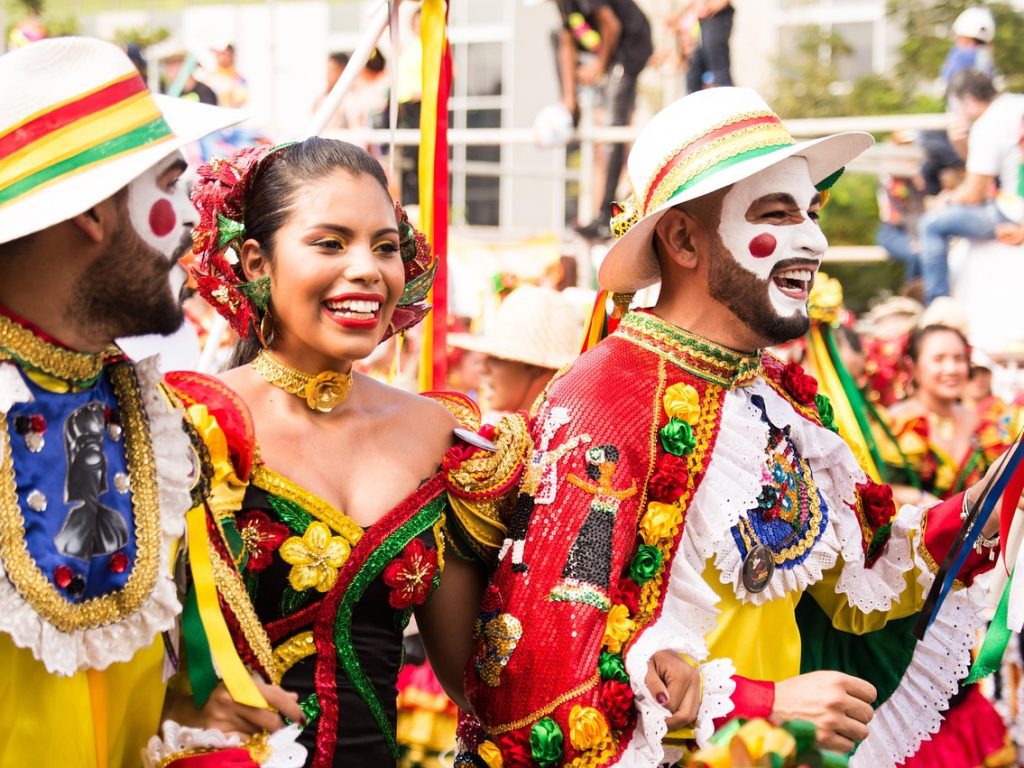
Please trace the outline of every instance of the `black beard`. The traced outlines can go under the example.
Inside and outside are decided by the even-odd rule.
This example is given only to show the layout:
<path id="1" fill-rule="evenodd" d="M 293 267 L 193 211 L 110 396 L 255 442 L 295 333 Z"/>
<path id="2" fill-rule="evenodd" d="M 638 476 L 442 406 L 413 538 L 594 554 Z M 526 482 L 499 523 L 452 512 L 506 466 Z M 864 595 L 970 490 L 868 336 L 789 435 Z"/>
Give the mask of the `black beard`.
<path id="1" fill-rule="evenodd" d="M 810 321 L 806 313 L 785 317 L 778 315 L 771 302 L 769 294 L 770 280 L 763 280 L 740 266 L 718 237 L 712 245 L 709 266 L 709 292 L 712 298 L 724 305 L 743 323 L 769 346 L 783 343 L 800 337 L 808 332 Z"/>
<path id="2" fill-rule="evenodd" d="M 74 321 L 111 340 L 121 337 L 151 334 L 169 335 L 179 329 L 184 319 L 182 307 L 171 290 L 169 274 L 174 263 L 142 239 L 131 224 L 127 212 L 123 210 L 123 215 L 111 248 L 106 255 L 93 263 L 77 285 L 68 309 Z"/>

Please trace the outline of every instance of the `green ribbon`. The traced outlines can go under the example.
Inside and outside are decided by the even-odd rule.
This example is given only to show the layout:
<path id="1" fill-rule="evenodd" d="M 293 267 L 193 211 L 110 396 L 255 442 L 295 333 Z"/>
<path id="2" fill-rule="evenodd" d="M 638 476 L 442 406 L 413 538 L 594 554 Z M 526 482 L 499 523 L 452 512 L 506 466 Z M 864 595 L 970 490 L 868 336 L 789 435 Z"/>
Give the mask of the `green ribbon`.
<path id="1" fill-rule="evenodd" d="M 792 720 L 782 724 L 781 728 L 791 735 L 794 739 L 796 743 L 796 752 L 798 755 L 814 748 L 816 737 L 816 729 L 814 723 L 808 721 L 798 720 Z"/>
<path id="2" fill-rule="evenodd" d="M 201 709 L 206 703 L 214 689 L 220 681 L 213 665 L 209 642 L 199 614 L 197 601 L 194 587 L 189 587 L 182 616 L 182 636 L 185 647 L 189 680 L 192 688 L 193 700 L 197 709 Z"/>
<path id="3" fill-rule="evenodd" d="M 1004 590 L 997 608 L 977 657 L 963 685 L 969 685 L 977 682 L 992 674 L 1000 667 L 1003 656 L 1012 634 L 1007 624 L 1007 620 L 1011 589 L 1013 582 L 1014 575 L 1012 572 L 1010 578 Z"/>

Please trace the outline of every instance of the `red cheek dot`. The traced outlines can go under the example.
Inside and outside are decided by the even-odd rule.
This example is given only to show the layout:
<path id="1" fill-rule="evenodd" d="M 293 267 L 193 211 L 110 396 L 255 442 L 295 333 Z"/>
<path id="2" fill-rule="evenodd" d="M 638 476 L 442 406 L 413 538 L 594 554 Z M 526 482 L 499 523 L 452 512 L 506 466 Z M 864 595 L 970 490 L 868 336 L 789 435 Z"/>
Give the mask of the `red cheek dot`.
<path id="1" fill-rule="evenodd" d="M 167 199 L 160 199 L 152 207 L 149 214 L 149 225 L 153 234 L 159 237 L 163 237 L 171 233 L 177 223 L 176 215 L 172 204 Z"/>
<path id="2" fill-rule="evenodd" d="M 770 256 L 775 252 L 777 245 L 777 241 L 771 234 L 763 233 L 752 239 L 748 245 L 749 251 L 754 258 L 764 258 Z"/>

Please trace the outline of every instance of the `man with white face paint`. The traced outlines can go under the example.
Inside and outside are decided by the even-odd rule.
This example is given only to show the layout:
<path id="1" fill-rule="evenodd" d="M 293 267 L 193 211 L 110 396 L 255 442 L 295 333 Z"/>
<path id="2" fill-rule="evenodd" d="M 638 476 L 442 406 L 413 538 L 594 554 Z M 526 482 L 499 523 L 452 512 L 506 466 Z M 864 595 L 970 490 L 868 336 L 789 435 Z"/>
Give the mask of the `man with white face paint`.
<path id="1" fill-rule="evenodd" d="M 113 343 L 121 335 L 174 332 L 183 314 L 168 278 L 196 216 L 177 181 L 186 166 L 179 148 L 241 119 L 240 113 L 151 96 L 128 57 L 114 45 L 83 38 L 45 40 L 0 57 L 0 719 L 0 765 L 31 765 L 43 754 L 54 765 L 96 767 L 137 764 L 146 741 L 158 730 L 166 671 L 178 660 L 173 630 L 180 607 L 172 564 L 200 473 L 180 416 L 165 395 L 155 358 L 135 364 Z"/>
<path id="2" fill-rule="evenodd" d="M 762 350 L 808 331 L 807 298 L 827 245 L 817 220 L 828 191 L 845 165 L 872 143 L 868 134 L 849 133 L 797 144 L 760 96 L 747 88 L 719 88 L 693 94 L 665 108 L 640 132 L 628 162 L 634 197 L 611 223 L 619 238 L 601 266 L 599 280 L 621 309 L 642 288 L 661 282 L 656 306 L 627 312 L 612 333 L 557 377 L 535 406 L 533 474 L 521 483 L 517 508 L 530 510 L 519 560 L 500 559 L 484 602 L 479 645 L 467 678 L 470 698 L 492 747 L 507 757 L 525 748 L 542 766 L 585 759 L 588 765 L 656 766 L 674 759 L 683 745 L 705 745 L 716 727 L 733 717 L 812 721 L 819 747 L 845 752 L 860 744 L 851 765 L 893 766 L 938 728 L 942 711 L 966 671 L 980 597 L 968 585 L 949 596 L 924 640 L 917 644 L 909 631 L 961 522 L 961 509 L 975 502 L 978 489 L 927 510 L 894 508 L 891 490 L 868 477 L 833 426 L 831 407 L 811 377 Z M 692 727 L 675 732 L 665 721 L 679 703 L 651 693 L 643 678 L 649 658 L 668 648 L 701 671 L 699 710 Z M 961 587 L 990 566 L 999 522 L 987 520 L 982 547 L 959 572 Z"/>

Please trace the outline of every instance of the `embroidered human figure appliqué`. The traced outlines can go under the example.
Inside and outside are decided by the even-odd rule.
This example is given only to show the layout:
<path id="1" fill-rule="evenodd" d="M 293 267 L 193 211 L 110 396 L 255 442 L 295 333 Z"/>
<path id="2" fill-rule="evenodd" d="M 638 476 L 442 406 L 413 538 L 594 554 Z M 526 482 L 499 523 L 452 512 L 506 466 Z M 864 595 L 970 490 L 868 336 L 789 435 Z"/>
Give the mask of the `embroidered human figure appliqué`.
<path id="1" fill-rule="evenodd" d="M 609 596 L 611 572 L 612 542 L 616 515 L 621 502 L 637 493 L 635 479 L 628 488 L 617 490 L 612 486 L 620 455 L 617 447 L 608 443 L 588 449 L 586 457 L 586 479 L 573 475 L 566 477 L 569 483 L 593 496 L 587 515 L 568 554 L 561 579 L 549 595 L 551 600 L 589 605 L 607 612 L 611 605 Z"/>

